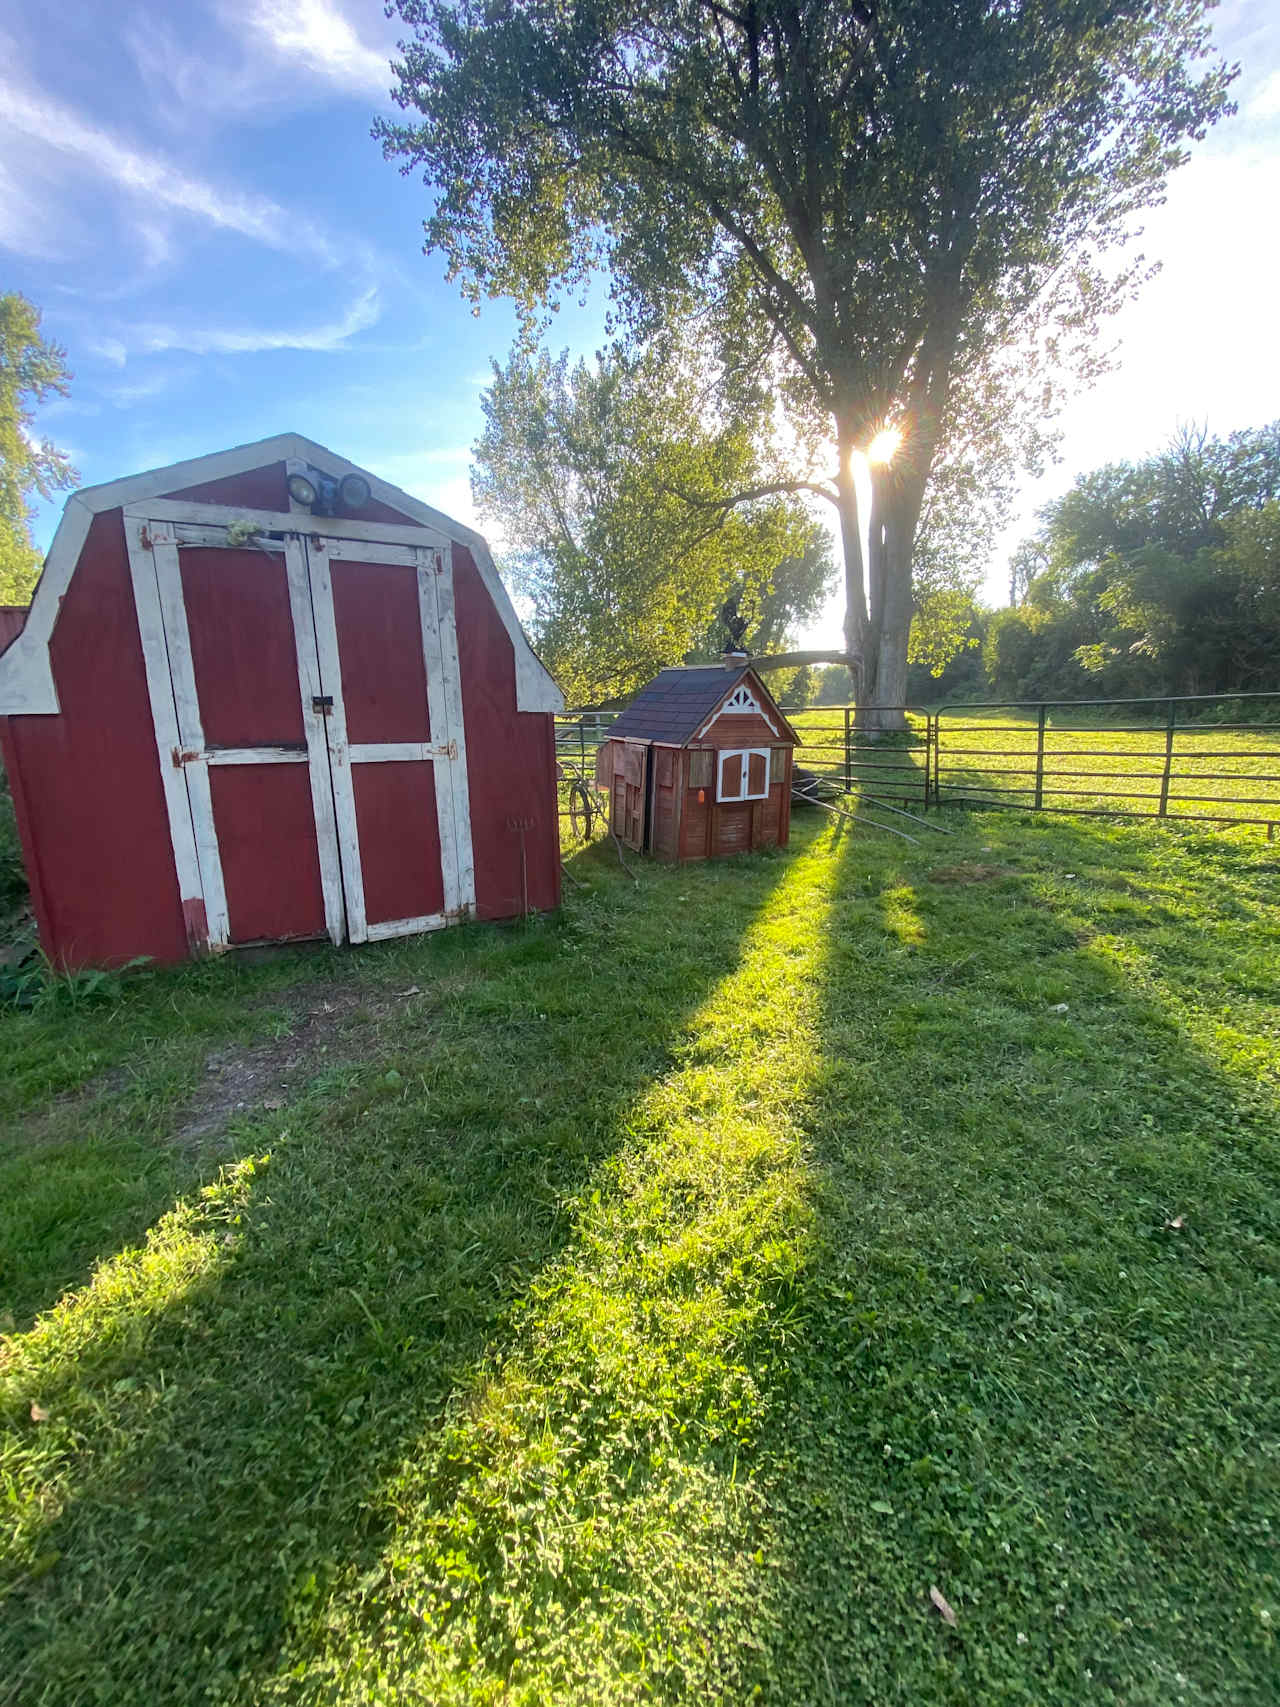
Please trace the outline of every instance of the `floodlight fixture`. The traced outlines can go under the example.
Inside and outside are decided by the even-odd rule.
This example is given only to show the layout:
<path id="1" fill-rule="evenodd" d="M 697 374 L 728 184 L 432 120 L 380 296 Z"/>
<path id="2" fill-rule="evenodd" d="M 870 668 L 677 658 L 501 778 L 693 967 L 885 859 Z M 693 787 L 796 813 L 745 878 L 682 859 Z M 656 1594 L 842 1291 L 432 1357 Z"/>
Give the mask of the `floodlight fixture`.
<path id="1" fill-rule="evenodd" d="M 335 517 L 341 512 L 358 512 L 369 503 L 371 496 L 370 482 L 361 474 L 352 472 L 339 479 L 309 465 L 305 472 L 297 471 L 288 476 L 287 486 L 292 499 L 318 516 Z"/>

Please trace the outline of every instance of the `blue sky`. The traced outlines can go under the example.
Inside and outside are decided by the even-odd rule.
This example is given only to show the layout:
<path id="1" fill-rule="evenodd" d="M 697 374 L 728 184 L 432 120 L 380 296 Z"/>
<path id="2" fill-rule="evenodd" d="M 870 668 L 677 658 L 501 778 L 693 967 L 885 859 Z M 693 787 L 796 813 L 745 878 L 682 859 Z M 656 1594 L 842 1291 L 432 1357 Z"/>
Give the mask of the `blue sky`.
<path id="1" fill-rule="evenodd" d="M 387 95 L 397 30 L 376 0 L 62 1 L 53 31 L 46 6 L 11 0 L 0 24 L 0 288 L 19 288 L 44 309 L 46 331 L 66 345 L 75 375 L 72 398 L 45 409 L 40 425 L 70 452 L 88 484 L 288 429 L 308 434 L 465 521 L 474 521 L 466 472 L 491 358 L 505 356 L 514 323 L 505 305 L 487 305 L 477 318 L 420 245 L 428 192 L 384 162 L 368 131 L 374 112 L 393 111 Z M 1024 493 L 1020 512 L 993 561 L 987 596 L 1003 597 L 1004 559 L 1038 505 L 1097 462 L 1158 450 L 1180 421 L 1204 421 L 1217 433 L 1280 417 L 1280 33 L 1272 0 L 1228 0 L 1214 26 L 1223 51 L 1245 65 L 1237 90 L 1241 113 L 1211 134 L 1146 223 L 1142 248 L 1164 271 L 1108 330 L 1120 356 L 1118 370 L 1067 412 L 1063 462 Z M 590 351 L 598 329 L 588 315 L 560 321 L 560 340 Z M 840 621 L 835 604 L 807 638 L 835 643 Z M 39 543 L 48 543 L 59 505 L 41 512 Z"/>

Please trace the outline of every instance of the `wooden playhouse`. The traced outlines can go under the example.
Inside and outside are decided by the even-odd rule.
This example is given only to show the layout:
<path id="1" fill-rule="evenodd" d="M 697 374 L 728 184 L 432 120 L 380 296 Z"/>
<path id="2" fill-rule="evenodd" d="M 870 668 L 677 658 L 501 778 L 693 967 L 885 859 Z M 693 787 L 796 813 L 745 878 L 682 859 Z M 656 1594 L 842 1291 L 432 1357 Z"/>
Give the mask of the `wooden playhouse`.
<path id="1" fill-rule="evenodd" d="M 800 739 L 744 656 L 733 654 L 721 665 L 664 669 L 638 693 L 611 728 L 596 757 L 596 786 L 609 794 L 610 827 L 624 845 L 673 861 L 696 860 L 786 844 L 789 836 L 793 751 Z"/>
<path id="2" fill-rule="evenodd" d="M 481 536 L 310 441 L 290 433 L 80 492 L 70 497 L 25 622 L 0 653 L 0 733 L 42 945 L 58 966 L 119 963 L 141 954 L 163 962 L 236 945 L 316 938 L 355 942 L 427 930 L 464 917 L 498 918 L 556 905 L 560 893 L 553 719 L 562 697 L 529 646 Z"/>

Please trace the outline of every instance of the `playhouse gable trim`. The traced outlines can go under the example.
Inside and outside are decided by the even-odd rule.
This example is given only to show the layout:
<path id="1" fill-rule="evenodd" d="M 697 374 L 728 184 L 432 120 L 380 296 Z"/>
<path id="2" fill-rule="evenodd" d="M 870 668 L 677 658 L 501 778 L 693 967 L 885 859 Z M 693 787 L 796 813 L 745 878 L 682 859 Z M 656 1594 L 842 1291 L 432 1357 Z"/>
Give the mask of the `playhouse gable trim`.
<path id="1" fill-rule="evenodd" d="M 778 740 L 799 746 L 801 739 L 789 723 L 757 672 L 749 665 L 675 666 L 662 671 L 639 690 L 608 732 L 609 738 L 684 747 L 703 739 L 720 717 L 759 718 Z M 733 703 L 744 693 L 752 703 Z"/>
<path id="2" fill-rule="evenodd" d="M 0 715 L 58 714 L 60 707 L 51 668 L 49 644 L 60 607 L 95 515 L 156 500 L 183 489 L 242 474 L 271 463 L 309 464 L 334 477 L 356 472 L 368 480 L 372 497 L 417 524 L 467 548 L 513 646 L 518 712 L 560 712 L 565 707 L 562 694 L 528 641 L 482 536 L 336 453 L 295 433 L 286 433 L 78 491 L 67 500 L 22 632 L 0 656 Z M 358 524 L 359 538 L 377 538 L 376 524 Z M 291 512 L 309 520 L 310 513 L 291 503 Z M 334 518 L 323 518 L 324 532 L 334 532 Z M 238 515 L 241 508 L 231 505 L 226 510 Z"/>

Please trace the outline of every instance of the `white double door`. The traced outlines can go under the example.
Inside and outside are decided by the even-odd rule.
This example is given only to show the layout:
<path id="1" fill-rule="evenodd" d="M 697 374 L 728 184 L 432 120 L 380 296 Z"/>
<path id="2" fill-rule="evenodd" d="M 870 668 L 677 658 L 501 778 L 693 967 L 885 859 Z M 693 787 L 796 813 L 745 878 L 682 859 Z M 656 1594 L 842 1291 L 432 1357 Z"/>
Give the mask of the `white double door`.
<path id="1" fill-rule="evenodd" d="M 421 530 L 368 527 L 378 538 L 352 537 L 352 525 L 303 533 L 296 518 L 155 502 L 126 513 L 126 528 L 155 729 L 189 936 L 211 947 L 322 936 L 356 942 L 435 928 L 472 910 L 475 894 L 450 544 L 425 541 Z"/>

